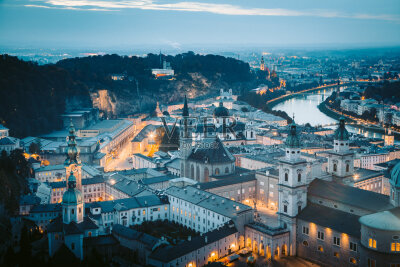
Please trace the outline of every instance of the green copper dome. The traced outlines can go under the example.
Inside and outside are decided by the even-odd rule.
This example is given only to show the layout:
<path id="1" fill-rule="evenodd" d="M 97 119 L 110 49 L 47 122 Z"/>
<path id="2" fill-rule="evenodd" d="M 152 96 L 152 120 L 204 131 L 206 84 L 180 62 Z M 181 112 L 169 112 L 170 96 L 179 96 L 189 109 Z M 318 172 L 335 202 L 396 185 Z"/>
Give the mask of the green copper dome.
<path id="1" fill-rule="evenodd" d="M 339 127 L 335 130 L 334 134 L 334 138 L 335 140 L 339 140 L 344 141 L 349 140 L 349 133 L 346 128 L 345 125 L 345 118 L 343 117 L 341 117 L 339 121 Z"/>
<path id="2" fill-rule="evenodd" d="M 218 107 L 216 108 L 215 108 L 214 112 L 214 116 L 217 117 L 225 117 L 229 116 L 229 112 L 227 108 L 224 107 L 222 102 L 220 102 Z"/>
<path id="3" fill-rule="evenodd" d="M 286 139 L 285 143 L 286 147 L 293 148 L 300 148 L 300 144 L 301 145 L 299 136 L 297 134 L 297 127 L 294 121 L 289 125 L 289 133 Z"/>
<path id="4" fill-rule="evenodd" d="M 76 188 L 76 178 L 71 172 L 70 176 L 68 178 L 68 190 L 64 193 L 63 198 L 63 204 L 70 204 L 68 205 L 81 204 L 82 202 L 82 193 L 77 189 Z"/>
<path id="5" fill-rule="evenodd" d="M 400 188 L 400 162 L 396 164 L 391 171 L 390 182 L 393 186 L 398 187 Z"/>

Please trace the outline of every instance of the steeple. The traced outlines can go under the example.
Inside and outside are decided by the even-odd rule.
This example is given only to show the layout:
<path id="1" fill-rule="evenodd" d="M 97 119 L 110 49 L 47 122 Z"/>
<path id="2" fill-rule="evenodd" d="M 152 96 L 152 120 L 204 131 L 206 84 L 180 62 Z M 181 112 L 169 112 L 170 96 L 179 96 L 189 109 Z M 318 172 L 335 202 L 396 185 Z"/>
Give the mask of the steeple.
<path id="1" fill-rule="evenodd" d="M 293 148 L 300 148 L 301 142 L 300 144 L 300 139 L 297 133 L 297 126 L 294 121 L 294 118 L 292 122 L 289 126 L 289 133 L 286 139 L 285 143 L 286 147 Z"/>
<path id="2" fill-rule="evenodd" d="M 339 120 L 339 127 L 335 130 L 334 137 L 335 140 L 345 141 L 349 140 L 349 134 L 345 126 L 345 118 L 342 116 Z"/>
<path id="3" fill-rule="evenodd" d="M 182 115 L 183 117 L 187 117 L 189 116 L 189 112 L 188 107 L 187 98 L 185 94 L 184 105 Z"/>
<path id="4" fill-rule="evenodd" d="M 67 166 L 73 164 L 80 164 L 79 155 L 79 151 L 77 147 L 75 131 L 74 124 L 73 126 L 72 119 L 70 124 L 69 131 L 67 152 L 67 158 L 65 162 L 66 167 Z"/>

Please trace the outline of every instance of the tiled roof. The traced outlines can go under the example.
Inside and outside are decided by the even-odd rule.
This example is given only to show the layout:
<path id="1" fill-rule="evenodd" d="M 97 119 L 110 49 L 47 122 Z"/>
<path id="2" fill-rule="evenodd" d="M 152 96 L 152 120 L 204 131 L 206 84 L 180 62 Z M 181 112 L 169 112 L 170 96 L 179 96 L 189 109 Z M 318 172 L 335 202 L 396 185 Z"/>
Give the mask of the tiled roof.
<path id="1" fill-rule="evenodd" d="M 217 163 L 230 163 L 235 162 L 235 158 L 232 155 L 225 147 L 222 143 L 219 138 L 216 138 L 214 142 L 213 143 L 211 148 L 202 148 L 198 147 L 190 154 L 189 159 L 190 160 L 203 162 L 207 161 L 212 164 Z"/>
<path id="2" fill-rule="evenodd" d="M 348 205 L 356 207 L 373 212 L 376 212 L 389 209 L 393 207 L 389 201 L 389 196 L 381 194 L 344 185 L 334 182 L 318 179 L 314 179 L 310 184 L 308 190 L 308 195 L 331 200 Z"/>
<path id="3" fill-rule="evenodd" d="M 336 209 L 328 208 L 328 207 L 312 203 L 308 203 L 306 207 L 298 214 L 297 219 L 300 219 L 304 221 L 315 223 L 316 225 L 324 227 L 359 238 L 361 234 L 360 232 L 361 226 L 358 221 L 360 217 L 353 214 L 347 213 Z"/>
<path id="4" fill-rule="evenodd" d="M 203 247 L 208 244 L 215 242 L 231 235 L 237 233 L 237 230 L 233 223 L 232 224 L 226 225 L 219 229 L 216 229 L 203 235 L 204 236 L 198 236 L 191 239 L 191 241 L 185 241 L 175 246 L 169 246 L 160 248 L 154 251 L 149 257 L 158 261 L 166 263 L 171 262 L 171 261 L 194 251 Z M 206 236 L 207 238 L 207 243 L 206 240 Z"/>

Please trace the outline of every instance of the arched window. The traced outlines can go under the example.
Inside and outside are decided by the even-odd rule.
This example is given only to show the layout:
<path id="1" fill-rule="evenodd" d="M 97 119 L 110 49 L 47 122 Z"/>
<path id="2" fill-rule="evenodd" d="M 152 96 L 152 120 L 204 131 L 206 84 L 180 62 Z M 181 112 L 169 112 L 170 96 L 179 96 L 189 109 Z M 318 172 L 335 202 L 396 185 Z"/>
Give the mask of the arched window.
<path id="1" fill-rule="evenodd" d="M 308 242 L 307 241 L 303 241 L 303 245 L 306 246 L 308 246 Z"/>
<path id="2" fill-rule="evenodd" d="M 216 168 L 215 171 L 215 175 L 219 175 L 220 173 L 220 172 L 219 168 Z"/>
<path id="3" fill-rule="evenodd" d="M 337 164 L 334 164 L 333 167 L 333 171 L 336 172 L 337 170 Z"/>
<path id="4" fill-rule="evenodd" d="M 301 182 L 301 173 L 298 173 L 298 182 Z"/>
<path id="5" fill-rule="evenodd" d="M 349 172 L 350 170 L 350 165 L 348 164 L 346 164 L 346 172 Z"/>
<path id="6" fill-rule="evenodd" d="M 229 168 L 227 166 L 225 169 L 225 173 L 229 173 Z"/>
<path id="7" fill-rule="evenodd" d="M 285 173 L 285 181 L 288 181 L 288 173 Z"/>
<path id="8" fill-rule="evenodd" d="M 74 214 L 74 209 L 71 209 L 71 214 Z"/>
<path id="9" fill-rule="evenodd" d="M 192 163 L 191 168 L 191 177 L 189 178 L 194 179 L 194 166 Z"/>

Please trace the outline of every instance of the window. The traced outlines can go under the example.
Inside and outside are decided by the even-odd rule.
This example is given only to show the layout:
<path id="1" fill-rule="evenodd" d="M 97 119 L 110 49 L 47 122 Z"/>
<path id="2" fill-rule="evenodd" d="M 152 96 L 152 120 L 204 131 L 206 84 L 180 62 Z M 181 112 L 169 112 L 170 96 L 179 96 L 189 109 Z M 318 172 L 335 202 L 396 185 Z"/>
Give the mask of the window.
<path id="1" fill-rule="evenodd" d="M 303 229 L 302 233 L 306 235 L 310 234 L 309 233 L 309 228 L 304 226 L 303 225 Z"/>
<path id="2" fill-rule="evenodd" d="M 333 171 L 336 172 L 337 170 L 337 164 L 334 164 L 333 167 Z"/>
<path id="3" fill-rule="evenodd" d="M 356 259 L 351 257 L 350 259 L 349 257 L 349 262 L 354 265 L 358 264 L 357 263 Z"/>
<path id="4" fill-rule="evenodd" d="M 357 249 L 357 244 L 352 242 L 350 242 L 350 249 L 351 251 L 355 251 L 356 253 Z"/>
<path id="5" fill-rule="evenodd" d="M 287 213 L 287 205 L 284 205 L 284 212 Z"/>
<path id="6" fill-rule="evenodd" d="M 367 263 L 368 263 L 368 267 L 376 267 L 376 261 L 372 259 L 368 258 Z"/>
<path id="7" fill-rule="evenodd" d="M 324 233 L 319 231 L 318 232 L 318 239 L 323 240 L 324 240 Z"/>
<path id="8" fill-rule="evenodd" d="M 302 245 L 303 243 L 303 245 L 308 247 L 308 242 L 307 241 L 303 241 Z"/>
<path id="9" fill-rule="evenodd" d="M 339 258 L 339 253 L 337 252 L 335 252 L 333 253 L 334 257 Z"/>
<path id="10" fill-rule="evenodd" d="M 298 177 L 298 182 L 301 182 L 301 174 L 299 172 Z"/>
<path id="11" fill-rule="evenodd" d="M 320 252 L 323 252 L 324 251 L 323 246 L 319 245 L 317 250 Z"/>
<path id="12" fill-rule="evenodd" d="M 333 240 L 334 245 L 340 246 L 340 237 L 334 237 Z"/>
<path id="13" fill-rule="evenodd" d="M 349 164 L 346 164 L 346 172 L 349 172 L 350 170 L 350 168 Z"/>
<path id="14" fill-rule="evenodd" d="M 396 252 L 400 251 L 400 243 L 398 242 L 392 242 L 391 245 L 391 251 L 398 251 Z"/>
<path id="15" fill-rule="evenodd" d="M 302 212 L 301 211 L 301 206 L 298 206 L 298 213 Z"/>
<path id="16" fill-rule="evenodd" d="M 369 243 L 368 244 L 370 248 L 375 248 L 376 250 L 376 240 L 371 238 L 369 238 Z"/>
<path id="17" fill-rule="evenodd" d="M 288 181 L 288 173 L 285 173 L 285 178 L 284 176 L 285 181 Z"/>
<path id="18" fill-rule="evenodd" d="M 71 209 L 71 214 L 74 214 L 74 209 Z"/>

